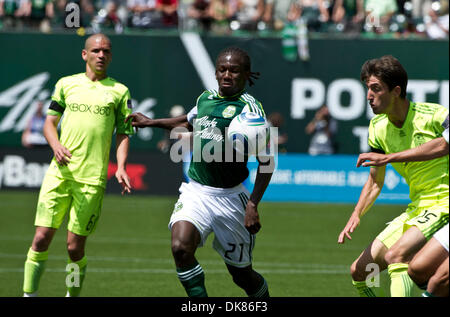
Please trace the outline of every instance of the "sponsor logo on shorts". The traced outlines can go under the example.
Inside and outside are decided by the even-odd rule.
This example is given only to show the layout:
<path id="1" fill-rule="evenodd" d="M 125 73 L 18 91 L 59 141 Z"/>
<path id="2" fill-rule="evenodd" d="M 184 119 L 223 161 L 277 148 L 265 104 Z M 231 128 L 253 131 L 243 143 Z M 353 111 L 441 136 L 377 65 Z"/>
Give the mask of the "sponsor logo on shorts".
<path id="1" fill-rule="evenodd" d="M 177 202 L 175 205 L 173 212 L 174 213 L 178 212 L 179 211 L 183 208 L 183 203 L 181 202 Z"/>

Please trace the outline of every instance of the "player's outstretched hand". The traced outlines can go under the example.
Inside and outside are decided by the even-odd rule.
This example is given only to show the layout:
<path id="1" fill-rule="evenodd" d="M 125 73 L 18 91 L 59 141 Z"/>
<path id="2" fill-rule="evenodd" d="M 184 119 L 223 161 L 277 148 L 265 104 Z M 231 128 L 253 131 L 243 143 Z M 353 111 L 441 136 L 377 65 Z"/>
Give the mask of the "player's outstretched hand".
<path id="1" fill-rule="evenodd" d="M 115 174 L 119 184 L 122 186 L 122 190 L 121 194 L 123 195 L 126 193 L 131 193 L 131 188 L 129 176 L 127 174 L 125 170 L 118 169 Z"/>
<path id="2" fill-rule="evenodd" d="M 247 230 L 252 234 L 256 234 L 261 228 L 261 224 L 260 222 L 256 204 L 249 200 L 247 204 L 246 209 L 244 221 L 244 224 Z"/>
<path id="3" fill-rule="evenodd" d="M 58 164 L 63 165 L 67 165 L 70 161 L 70 157 L 71 159 L 72 155 L 69 150 L 62 145 L 61 144 L 57 144 L 53 149 L 55 158 Z"/>
<path id="4" fill-rule="evenodd" d="M 382 166 L 388 164 L 387 157 L 385 154 L 370 152 L 368 153 L 363 153 L 359 155 L 356 166 L 358 167 L 363 166 L 363 167 L 372 166 Z"/>
<path id="5" fill-rule="evenodd" d="M 355 229 L 359 224 L 360 223 L 360 219 L 359 215 L 354 212 L 351 216 L 342 232 L 340 234 L 338 238 L 338 242 L 339 244 L 343 244 L 345 242 L 345 238 L 347 238 L 350 240 L 352 239 L 349 233 L 353 233 Z"/>
<path id="6" fill-rule="evenodd" d="M 151 121 L 151 119 L 139 112 L 138 112 L 130 114 L 125 120 L 125 124 L 126 123 L 131 120 L 131 124 L 133 127 L 140 128 L 146 127 L 150 125 Z"/>

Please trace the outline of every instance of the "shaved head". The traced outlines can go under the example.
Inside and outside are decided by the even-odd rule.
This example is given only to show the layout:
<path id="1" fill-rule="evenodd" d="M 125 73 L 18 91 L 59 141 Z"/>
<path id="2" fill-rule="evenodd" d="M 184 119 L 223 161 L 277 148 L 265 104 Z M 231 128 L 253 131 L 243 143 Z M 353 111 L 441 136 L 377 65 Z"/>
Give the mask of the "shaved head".
<path id="1" fill-rule="evenodd" d="M 105 35 L 101 33 L 97 33 L 99 34 L 94 34 L 88 37 L 85 42 L 85 46 L 84 49 L 87 50 L 95 43 L 99 43 L 103 41 L 107 42 L 109 45 L 110 46 L 111 46 L 111 42 L 109 38 Z"/>
<path id="2" fill-rule="evenodd" d="M 100 34 L 95 34 L 88 37 L 85 42 L 85 46 L 82 52 L 82 57 L 86 64 L 86 72 L 87 76 L 93 80 L 95 79 L 100 80 L 106 77 L 106 72 L 109 65 L 112 59 L 111 41 L 106 35 L 99 33 Z"/>

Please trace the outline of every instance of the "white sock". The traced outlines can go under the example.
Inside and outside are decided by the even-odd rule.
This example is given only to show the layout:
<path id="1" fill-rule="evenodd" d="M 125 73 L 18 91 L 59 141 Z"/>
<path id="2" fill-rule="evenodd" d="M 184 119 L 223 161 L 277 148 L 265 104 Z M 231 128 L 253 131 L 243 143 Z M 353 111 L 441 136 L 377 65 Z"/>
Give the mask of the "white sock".
<path id="1" fill-rule="evenodd" d="M 37 291 L 33 293 L 24 293 L 23 297 L 38 297 L 38 295 Z"/>

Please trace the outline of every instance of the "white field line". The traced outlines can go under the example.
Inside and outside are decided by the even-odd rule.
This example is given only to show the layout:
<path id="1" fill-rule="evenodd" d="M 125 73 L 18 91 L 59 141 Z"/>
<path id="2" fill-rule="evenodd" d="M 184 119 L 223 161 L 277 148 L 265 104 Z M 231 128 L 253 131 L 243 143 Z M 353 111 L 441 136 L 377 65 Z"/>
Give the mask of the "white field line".
<path id="1" fill-rule="evenodd" d="M 159 245 L 166 245 L 170 246 L 170 239 L 169 234 L 167 239 L 154 239 L 150 238 L 146 239 L 132 238 L 128 238 L 106 237 L 92 237 L 89 241 L 89 243 L 106 243 L 129 244 L 136 244 Z M 17 236 L 0 236 L 0 241 L 29 241 L 31 244 L 33 237 L 31 234 L 29 237 Z"/>
<path id="2" fill-rule="evenodd" d="M 280 274 L 349 274 L 349 269 L 347 265 L 331 264 L 297 263 L 290 263 L 286 262 L 282 263 L 268 262 L 254 262 L 253 266 L 259 273 Z M 97 262 L 128 263 L 136 263 L 159 264 L 174 266 L 173 259 L 155 258 L 123 257 L 114 257 L 88 256 L 90 263 Z M 90 265 L 89 272 L 104 273 L 125 273 L 174 274 L 175 269 L 170 269 L 148 268 L 143 269 L 121 268 L 96 268 L 94 263 Z M 214 269 L 204 268 L 206 273 L 219 274 L 227 273 L 223 262 L 219 260 L 203 260 L 199 261 L 205 265 L 220 266 L 224 268 L 220 269 Z M 0 253 L 0 259 L 21 259 L 25 262 L 26 254 L 18 254 Z M 23 272 L 23 268 L 0 268 L 0 273 L 17 272 Z M 67 256 L 50 255 L 49 260 L 56 260 L 67 261 Z M 53 272 L 65 272 L 64 268 L 58 269 L 47 268 L 46 271 Z"/>
<path id="3" fill-rule="evenodd" d="M 150 237 L 148 238 L 128 238 L 106 237 L 98 237 L 94 236 L 89 240 L 89 244 L 130 244 L 157 245 L 164 245 L 170 248 L 170 238 L 168 233 L 167 239 L 155 239 Z M 32 234 L 30 237 L 16 236 L 0 236 L 0 242 L 5 241 L 26 241 L 31 243 L 32 239 Z M 335 249 L 337 246 L 337 241 L 336 244 L 327 245 L 321 244 L 314 245 L 309 243 L 308 247 L 315 247 L 320 248 L 323 252 L 326 249 Z M 274 246 L 279 247 L 279 243 L 262 242 L 258 242 L 258 239 L 256 239 L 256 247 L 267 246 Z M 359 250 L 359 247 L 355 246 L 346 245 L 346 250 Z"/>
<path id="4" fill-rule="evenodd" d="M 121 269 L 105 268 L 89 268 L 88 271 L 90 273 L 123 273 L 154 274 L 169 274 L 176 275 L 176 271 L 168 269 L 135 269 L 125 268 Z M 333 275 L 340 274 L 350 274 L 341 270 L 298 270 L 294 269 L 286 270 L 287 269 L 280 270 L 262 269 L 257 271 L 262 274 L 268 274 L 291 275 L 303 275 L 301 274 L 310 275 L 316 274 L 320 275 L 327 274 Z M 22 268 L 0 268 L 0 273 L 23 273 L 24 269 Z M 205 274 L 228 274 L 225 269 L 221 270 L 217 270 L 205 269 Z M 44 271 L 54 273 L 63 273 L 66 271 L 63 269 L 52 269 L 48 268 Z"/>

